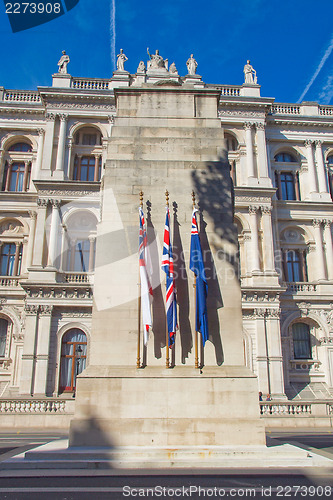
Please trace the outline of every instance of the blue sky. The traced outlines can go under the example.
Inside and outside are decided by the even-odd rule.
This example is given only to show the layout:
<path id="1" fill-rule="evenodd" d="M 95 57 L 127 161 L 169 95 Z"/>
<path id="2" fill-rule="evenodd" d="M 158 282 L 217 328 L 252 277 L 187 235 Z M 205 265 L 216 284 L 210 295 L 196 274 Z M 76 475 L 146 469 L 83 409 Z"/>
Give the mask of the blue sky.
<path id="1" fill-rule="evenodd" d="M 114 52 L 122 48 L 129 59 L 124 68 L 134 74 L 140 60 L 147 60 L 146 50 L 148 46 L 151 52 L 158 48 L 162 56 L 175 63 L 180 74 L 186 75 L 186 60 L 192 52 L 199 64 L 198 72 L 206 83 L 243 84 L 243 67 L 248 58 L 257 72 L 262 96 L 275 97 L 277 102 L 296 102 L 300 99 L 318 101 L 323 104 L 333 104 L 333 31 L 332 24 L 333 4 L 332 0 L 252 0 L 191 0 L 80 0 L 79 4 L 65 15 L 46 24 L 18 33 L 12 33 L 3 3 L 0 4 L 0 28 L 2 51 L 1 77 L 0 84 L 8 89 L 34 89 L 38 86 L 50 86 L 62 50 L 66 50 L 71 59 L 68 69 L 73 76 L 110 78 L 114 69 Z M 115 21 L 115 31 L 111 28 Z"/>

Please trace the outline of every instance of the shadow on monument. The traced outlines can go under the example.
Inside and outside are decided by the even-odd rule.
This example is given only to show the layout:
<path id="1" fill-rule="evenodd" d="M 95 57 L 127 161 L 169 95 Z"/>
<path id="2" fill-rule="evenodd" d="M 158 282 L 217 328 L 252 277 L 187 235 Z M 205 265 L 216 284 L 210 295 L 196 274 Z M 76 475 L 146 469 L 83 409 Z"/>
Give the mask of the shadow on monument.
<path id="1" fill-rule="evenodd" d="M 205 170 L 193 170 L 192 175 L 193 187 L 198 201 L 197 205 L 199 210 L 199 233 L 208 285 L 207 307 L 208 311 L 209 340 L 214 344 L 217 365 L 222 365 L 224 358 L 221 333 L 223 326 L 219 324 L 218 310 L 223 307 L 223 295 L 227 290 L 221 290 L 217 270 L 219 261 L 225 261 L 231 269 L 234 276 L 238 276 L 238 262 L 237 253 L 233 250 L 238 248 L 237 230 L 234 221 L 234 192 L 232 180 L 230 174 L 230 165 L 227 158 L 227 152 L 225 149 L 219 161 L 207 162 Z M 207 224 L 205 217 L 205 212 L 213 226 L 209 242 L 206 230 Z M 204 367 L 204 350 L 201 349 L 200 365 Z"/>

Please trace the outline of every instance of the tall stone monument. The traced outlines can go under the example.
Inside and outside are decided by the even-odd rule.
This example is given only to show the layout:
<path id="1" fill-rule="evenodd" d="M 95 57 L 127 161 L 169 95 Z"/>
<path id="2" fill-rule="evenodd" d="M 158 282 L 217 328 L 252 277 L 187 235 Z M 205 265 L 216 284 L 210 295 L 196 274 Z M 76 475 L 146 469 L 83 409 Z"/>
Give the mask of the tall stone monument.
<path id="1" fill-rule="evenodd" d="M 159 82 L 140 86 L 115 89 L 117 112 L 109 143 L 105 174 L 101 218 L 97 237 L 93 319 L 87 369 L 78 377 L 75 416 L 71 423 L 70 446 L 145 446 L 165 448 L 179 448 L 193 445 L 199 448 L 215 445 L 264 445 L 264 430 L 259 415 L 257 378 L 245 365 L 242 325 L 240 284 L 238 279 L 237 230 L 233 223 L 233 195 L 223 129 L 217 115 L 219 90 Z M 191 191 L 196 193 L 200 237 L 208 282 L 208 309 L 210 338 L 199 352 L 199 369 L 195 369 L 194 350 L 194 306 L 193 274 L 189 269 L 189 258 L 192 204 Z M 139 193 L 143 190 L 153 273 L 153 332 L 146 348 L 141 344 L 140 368 L 137 368 L 138 297 L 138 267 Z M 171 230 L 175 264 L 179 328 L 170 357 L 170 368 L 165 366 L 165 275 L 161 269 L 161 261 L 165 215 L 165 192 L 167 188 L 170 196 Z"/>

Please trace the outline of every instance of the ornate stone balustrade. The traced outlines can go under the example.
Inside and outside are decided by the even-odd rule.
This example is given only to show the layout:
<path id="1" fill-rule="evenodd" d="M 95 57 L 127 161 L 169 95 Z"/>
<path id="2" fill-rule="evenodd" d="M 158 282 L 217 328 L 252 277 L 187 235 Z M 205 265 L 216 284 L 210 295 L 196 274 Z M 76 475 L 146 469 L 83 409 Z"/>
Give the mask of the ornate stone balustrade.
<path id="1" fill-rule="evenodd" d="M 64 275 L 64 279 L 66 283 L 91 283 L 92 281 L 92 275 L 85 273 L 65 273 Z"/>
<path id="2" fill-rule="evenodd" d="M 18 287 L 19 285 L 19 280 L 18 278 L 6 277 L 0 277 L 0 287 Z"/>
<path id="3" fill-rule="evenodd" d="M 63 400 L 59 399 L 4 399 L 0 401 L 0 414 L 58 414 L 62 413 L 64 414 L 73 412 L 73 405 L 74 401 Z"/>
<path id="4" fill-rule="evenodd" d="M 312 404 L 308 402 L 301 403 L 289 402 L 260 402 L 260 414 L 264 416 L 274 415 L 275 416 L 279 416 L 284 415 L 288 416 L 293 415 L 297 416 L 298 415 L 311 415 L 312 411 Z"/>
<path id="5" fill-rule="evenodd" d="M 271 114 L 279 114 L 296 115 L 300 115 L 301 113 L 301 106 L 296 105 L 280 104 L 276 104 L 272 106 L 271 110 Z"/>
<path id="6" fill-rule="evenodd" d="M 319 114 L 325 116 L 333 116 L 333 106 L 324 106 L 326 107 L 320 106 L 319 109 Z"/>
<path id="7" fill-rule="evenodd" d="M 237 97 L 240 96 L 240 91 L 241 87 L 229 86 L 222 86 L 224 87 L 220 87 L 221 92 L 221 96 Z"/>
<path id="8" fill-rule="evenodd" d="M 316 284 L 300 282 L 289 282 L 291 283 L 286 283 L 287 287 L 287 291 L 295 293 L 300 292 L 316 292 L 317 288 Z"/>
<path id="9" fill-rule="evenodd" d="M 72 88 L 78 89 L 91 90 L 108 90 L 109 88 L 110 81 L 105 79 L 98 79 L 80 78 L 78 79 L 76 78 L 72 80 Z"/>
<path id="10" fill-rule="evenodd" d="M 15 102 L 36 103 L 41 103 L 41 98 L 38 91 L 24 91 L 10 90 L 6 90 L 4 93 L 4 101 L 11 102 Z"/>

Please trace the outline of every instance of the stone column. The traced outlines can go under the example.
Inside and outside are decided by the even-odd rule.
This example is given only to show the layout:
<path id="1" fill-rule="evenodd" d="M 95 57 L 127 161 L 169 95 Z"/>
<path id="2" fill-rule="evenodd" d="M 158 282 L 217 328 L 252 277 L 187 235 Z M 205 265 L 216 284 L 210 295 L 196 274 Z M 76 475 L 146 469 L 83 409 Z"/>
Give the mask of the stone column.
<path id="1" fill-rule="evenodd" d="M 254 178 L 256 177 L 255 173 L 254 158 L 253 150 L 252 129 L 252 123 L 246 122 L 245 124 L 244 122 L 245 136 L 247 165 L 248 177 L 250 178 Z"/>
<path id="2" fill-rule="evenodd" d="M 27 270 L 32 265 L 32 261 L 34 248 L 34 240 L 35 236 L 36 228 L 37 213 L 34 211 L 29 211 L 30 221 L 30 229 L 28 242 L 27 255 Z"/>
<path id="3" fill-rule="evenodd" d="M 11 174 L 11 168 L 13 161 L 14 160 L 10 160 L 12 159 L 8 160 L 8 164 L 7 175 L 5 185 L 5 191 L 7 191 L 9 190 L 9 186 Z"/>
<path id="4" fill-rule="evenodd" d="M 52 306 L 48 305 L 41 305 L 39 308 L 39 315 L 38 330 L 36 350 L 36 365 L 35 370 L 34 391 L 34 395 L 46 396 L 47 375 L 49 356 L 50 330 L 51 326 Z"/>
<path id="5" fill-rule="evenodd" d="M 33 265 L 41 267 L 43 263 L 44 244 L 45 238 L 45 225 L 47 209 L 48 201 L 47 199 L 37 199 L 38 210 L 37 211 L 37 219 L 35 236 L 35 240 L 38 244 L 34 245 L 33 260 Z"/>
<path id="6" fill-rule="evenodd" d="M 49 243 L 48 262 L 48 266 L 55 267 L 56 260 L 57 254 L 57 245 L 58 241 L 57 240 L 58 230 L 60 223 L 59 209 L 60 205 L 60 200 L 56 200 L 52 199 L 51 201 L 52 207 L 51 221 L 50 234 Z"/>
<path id="7" fill-rule="evenodd" d="M 66 147 L 68 148 L 68 152 L 67 171 L 67 177 L 68 179 L 72 179 L 71 165 L 72 159 L 72 158 L 73 138 L 71 136 L 68 140 L 68 143 Z"/>
<path id="8" fill-rule="evenodd" d="M 333 247 L 332 238 L 331 227 L 332 221 L 328 219 L 324 220 L 324 237 L 326 253 L 326 261 L 327 265 L 328 277 L 329 280 L 333 280 Z"/>
<path id="9" fill-rule="evenodd" d="M 272 227 L 272 222 L 271 215 L 272 207 L 263 206 L 261 207 L 263 231 L 264 260 L 264 271 L 271 272 L 275 272 L 274 253 L 274 247 Z"/>
<path id="10" fill-rule="evenodd" d="M 94 177 L 94 181 L 98 181 L 99 179 L 98 180 L 99 165 L 99 161 L 100 155 L 96 155 L 95 158 L 95 164 Z"/>
<path id="11" fill-rule="evenodd" d="M 313 222 L 314 232 L 314 236 L 316 248 L 316 254 L 317 258 L 316 261 L 317 275 L 317 279 L 322 280 L 326 279 L 325 259 L 323 245 L 321 226 L 322 221 L 314 218 Z"/>
<path id="12" fill-rule="evenodd" d="M 260 254 L 259 245 L 258 228 L 257 213 L 259 207 L 253 206 L 249 206 L 249 220 L 251 231 L 251 240 L 252 260 L 251 258 L 252 263 L 252 267 L 251 271 L 260 271 Z"/>
<path id="13" fill-rule="evenodd" d="M 30 163 L 30 161 L 26 161 L 24 162 L 25 166 L 23 181 L 23 191 L 27 191 L 28 187 L 28 175 Z"/>
<path id="14" fill-rule="evenodd" d="M 16 247 L 15 249 L 15 253 L 13 271 L 13 276 L 17 276 L 19 273 L 18 274 L 19 262 L 19 256 L 21 244 L 20 242 L 15 242 Z"/>
<path id="15" fill-rule="evenodd" d="M 66 240 L 67 236 L 67 228 L 63 223 L 62 227 L 61 236 L 62 237 L 61 242 L 61 250 L 60 261 L 59 270 L 60 272 L 64 272 L 66 269 L 65 270 L 66 264 L 66 259 L 65 259 L 67 252 L 67 244 Z"/>
<path id="16" fill-rule="evenodd" d="M 42 168 L 44 165 L 44 170 L 46 170 L 45 174 L 49 177 L 52 164 L 53 148 L 54 138 L 55 116 L 53 113 L 47 113 L 46 116 L 45 141 L 44 142 L 42 160 Z"/>
<path id="17" fill-rule="evenodd" d="M 264 123 L 256 123 L 257 145 L 257 162 L 259 166 L 259 175 L 260 179 L 264 179 L 266 180 L 265 184 L 271 186 L 271 182 L 269 174 L 267 154 L 266 140 L 265 133 L 265 128 Z"/>
<path id="18" fill-rule="evenodd" d="M 94 236 L 89 236 L 90 247 L 89 252 L 89 272 L 93 272 L 94 270 L 94 257 L 95 251 L 94 253 L 95 247 L 95 243 L 96 237 Z"/>
<path id="19" fill-rule="evenodd" d="M 22 360 L 19 390 L 19 394 L 32 395 L 34 390 L 33 385 L 33 379 L 35 359 L 35 345 L 37 330 L 38 306 L 36 305 L 25 304 L 25 323 L 24 330 L 25 330 L 23 351 Z"/>
<path id="20" fill-rule="evenodd" d="M 312 141 L 310 140 L 306 140 L 305 143 L 306 149 L 306 153 L 308 165 L 308 180 L 310 188 L 310 193 L 318 193 L 317 180 L 314 161 L 312 145 Z"/>
<path id="21" fill-rule="evenodd" d="M 300 201 L 300 192 L 299 179 L 299 175 L 297 171 L 293 172 L 294 183 L 295 189 L 296 201 Z"/>
<path id="22" fill-rule="evenodd" d="M 40 176 L 40 171 L 42 167 L 43 149 L 44 142 L 45 130 L 43 129 L 38 129 L 38 136 L 39 134 L 38 141 L 37 157 L 32 173 L 32 180 L 38 180 Z"/>
<path id="23" fill-rule="evenodd" d="M 315 140 L 316 149 L 315 151 L 317 164 L 317 168 L 318 182 L 319 192 L 322 193 L 328 194 L 328 184 L 325 169 L 324 161 L 322 151 L 322 141 L 318 140 L 316 142 Z"/>
<path id="24" fill-rule="evenodd" d="M 257 359 L 258 381 L 259 391 L 263 391 L 263 394 L 267 394 L 271 392 L 270 383 L 267 346 L 266 321 L 265 323 L 266 308 L 256 308 L 254 311 L 254 319 L 256 326 L 257 336 L 256 334 L 257 342 Z"/>
<path id="25" fill-rule="evenodd" d="M 60 122 L 59 138 L 57 154 L 56 167 L 56 171 L 63 171 L 64 167 L 65 142 L 66 136 L 66 128 L 68 115 L 62 114 L 60 116 L 59 114 Z"/>
<path id="26" fill-rule="evenodd" d="M 275 400 L 275 398 L 285 399 L 284 379 L 282 350 L 280 328 L 280 309 L 273 309 L 267 308 L 266 313 L 267 347 L 269 380 L 270 392 Z"/>

